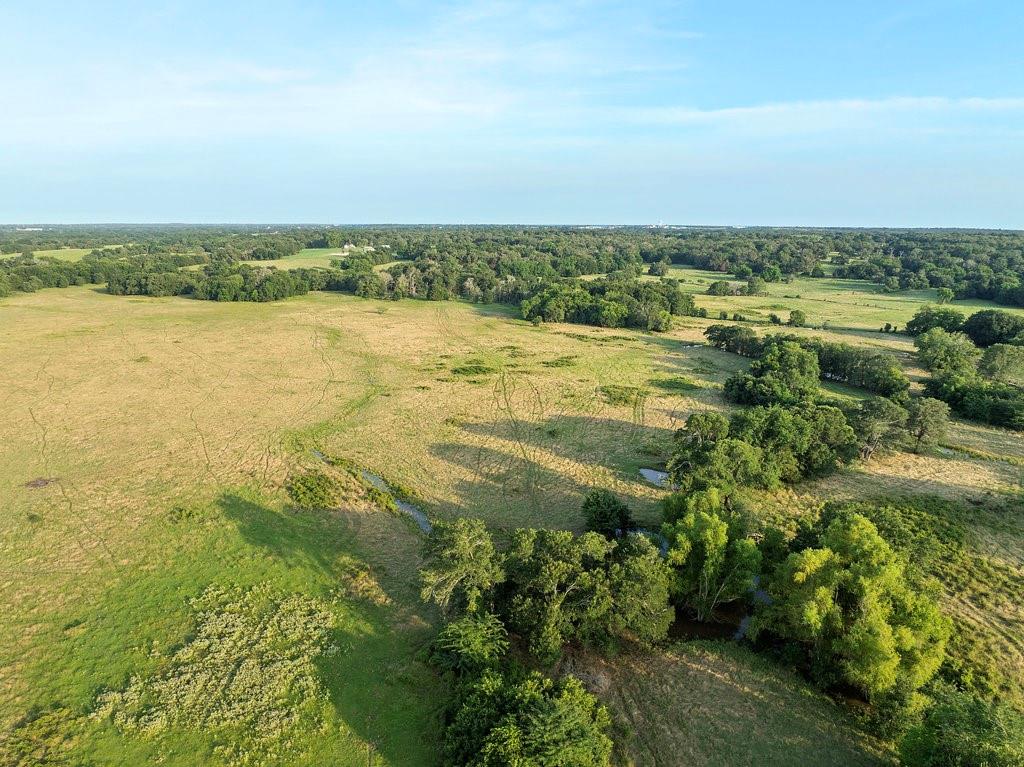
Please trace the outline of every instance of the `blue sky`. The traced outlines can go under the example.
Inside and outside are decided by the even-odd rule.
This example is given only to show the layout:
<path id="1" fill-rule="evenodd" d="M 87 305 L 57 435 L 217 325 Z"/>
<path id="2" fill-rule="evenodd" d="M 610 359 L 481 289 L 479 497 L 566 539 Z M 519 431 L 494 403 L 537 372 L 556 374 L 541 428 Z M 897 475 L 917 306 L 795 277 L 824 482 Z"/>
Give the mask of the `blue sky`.
<path id="1" fill-rule="evenodd" d="M 1017 0 L 901 2 L 491 2 L 99 2 L 6 0 L 0 7 L 3 42 L 0 73 L 0 222 L 152 221 L 381 223 L 404 222 L 632 223 L 1024 227 L 1024 5 Z"/>

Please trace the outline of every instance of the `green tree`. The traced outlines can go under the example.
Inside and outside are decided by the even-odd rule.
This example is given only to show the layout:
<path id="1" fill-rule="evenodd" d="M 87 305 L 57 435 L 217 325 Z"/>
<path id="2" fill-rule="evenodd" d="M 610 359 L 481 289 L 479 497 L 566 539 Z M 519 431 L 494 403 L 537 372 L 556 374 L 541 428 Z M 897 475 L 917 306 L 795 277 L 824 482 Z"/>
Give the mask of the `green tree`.
<path id="1" fill-rule="evenodd" d="M 442 669 L 463 675 L 477 674 L 488 668 L 495 668 L 509 648 L 506 628 L 492 612 L 466 615 L 444 626 L 432 644 L 430 655 L 431 661 Z"/>
<path id="2" fill-rule="evenodd" d="M 672 493 L 664 498 L 661 505 L 664 523 L 673 524 L 689 514 L 700 512 L 727 517 L 730 511 L 726 498 L 717 486 L 689 492 L 678 492 Z"/>
<path id="3" fill-rule="evenodd" d="M 517 679 L 491 670 L 485 672 L 464 691 L 445 731 L 442 763 L 451 767 L 605 767 L 609 764 L 613 744 L 608 732 L 612 721 L 608 713 L 574 676 L 555 682 L 535 672 Z"/>
<path id="4" fill-rule="evenodd" d="M 762 277 L 758 276 L 749 277 L 745 291 L 747 295 L 756 296 L 767 295 L 767 283 Z"/>
<path id="5" fill-rule="evenodd" d="M 752 363 L 749 373 L 733 375 L 725 383 L 725 393 L 727 397 L 742 404 L 761 405 L 775 404 L 792 405 L 809 403 L 818 392 L 820 370 L 817 355 L 792 341 L 777 341 L 768 344 L 759 359 Z"/>
<path id="6" fill-rule="evenodd" d="M 587 530 L 599 533 L 608 538 L 615 538 L 617 533 L 627 531 L 632 528 L 634 524 L 629 507 L 619 499 L 616 495 L 605 489 L 595 489 L 588 494 L 584 500 L 582 508 Z"/>
<path id="7" fill-rule="evenodd" d="M 901 763 L 907 767 L 1019 767 L 1024 764 L 1024 716 L 1007 705 L 984 700 L 970 694 L 946 687 L 940 689 L 935 703 L 926 713 L 921 722 L 906 733 L 900 744 Z"/>
<path id="8" fill-rule="evenodd" d="M 933 596 L 917 590 L 906 574 L 905 565 L 868 519 L 855 513 L 838 517 L 826 529 L 817 548 L 808 548 L 791 554 L 776 571 L 768 588 L 772 602 L 760 606 L 752 626 L 752 637 L 767 629 L 802 644 L 810 654 L 816 674 L 826 684 L 842 681 L 863 690 L 872 700 L 899 688 L 913 692 L 927 682 L 941 665 L 952 623 L 941 613 Z"/>
<path id="9" fill-rule="evenodd" d="M 861 445 L 860 456 L 862 460 L 869 460 L 878 449 L 897 446 L 904 433 L 908 417 L 906 410 L 887 398 L 875 397 L 862 402 L 853 419 L 853 426 Z"/>
<path id="10" fill-rule="evenodd" d="M 907 332 L 912 335 L 918 335 L 937 327 L 952 333 L 962 330 L 965 320 L 964 314 L 950 307 L 926 306 L 918 310 L 906 326 Z"/>
<path id="11" fill-rule="evenodd" d="M 979 346 L 985 348 L 997 343 L 1010 343 L 1018 336 L 1024 332 L 1024 318 L 1006 311 L 998 310 L 982 310 L 970 316 L 964 324 L 963 331 Z"/>
<path id="12" fill-rule="evenodd" d="M 669 601 L 671 578 L 670 569 L 658 550 L 646 536 L 633 534 L 624 538 L 617 545 L 609 565 L 609 584 L 612 594 L 612 607 L 610 617 L 610 632 L 615 636 L 627 637 L 643 645 L 652 645 L 664 639 L 673 620 L 675 612 Z"/>
<path id="13" fill-rule="evenodd" d="M 970 339 L 964 333 L 950 333 L 940 328 L 933 328 L 917 336 L 914 340 L 918 360 L 925 369 L 935 373 L 951 373 L 973 375 L 977 361 L 981 353 Z"/>
<path id="14" fill-rule="evenodd" d="M 736 412 L 731 419 L 730 436 L 757 447 L 761 451 L 763 472 L 790 482 L 796 481 L 805 476 L 828 474 L 857 455 L 857 438 L 843 413 L 835 407 L 810 405 L 799 408 L 771 405 L 766 407 L 754 407 Z"/>
<path id="15" fill-rule="evenodd" d="M 927 397 L 913 399 L 908 408 L 907 428 L 913 443 L 913 451 L 919 454 L 922 450 L 931 448 L 945 437 L 947 432 L 950 409 L 946 403 L 939 400 Z"/>
<path id="16" fill-rule="evenodd" d="M 985 350 L 980 364 L 979 369 L 986 377 L 999 382 L 1020 386 L 1024 385 L 1024 346 L 998 343 L 991 346 Z"/>
<path id="17" fill-rule="evenodd" d="M 612 607 L 612 594 L 604 565 L 615 545 L 599 534 L 590 532 L 578 537 L 567 531 L 521 529 L 514 531 L 506 560 L 508 579 L 505 588 L 508 597 L 503 606 L 510 628 L 527 639 L 530 652 L 544 663 L 556 660 L 566 642 L 577 638 L 586 641 L 605 641 L 607 637 L 608 617 Z"/>
<path id="18" fill-rule="evenodd" d="M 732 290 L 729 282 L 722 280 L 716 280 L 709 285 L 707 292 L 708 295 L 717 296 L 726 296 L 731 294 Z"/>
<path id="19" fill-rule="evenodd" d="M 941 287 L 936 290 L 937 300 L 939 304 L 948 304 L 954 299 L 955 295 L 954 291 L 952 289 L 945 287 Z"/>
<path id="20" fill-rule="evenodd" d="M 648 270 L 648 274 L 654 276 L 664 276 L 668 274 L 671 262 L 666 259 L 651 263 Z"/>
<path id="21" fill-rule="evenodd" d="M 719 514 L 693 510 L 678 521 L 664 525 L 663 532 L 669 544 L 667 559 L 673 570 L 673 593 L 680 603 L 693 612 L 698 620 L 706 622 L 717 606 L 743 597 L 753 586 L 760 566 L 761 556 L 755 542 L 736 530 L 730 531 L 729 524 Z"/>
<path id="22" fill-rule="evenodd" d="M 589 532 L 577 537 L 566 531 L 521 529 L 514 532 L 506 560 L 508 579 L 503 587 L 501 606 L 511 628 L 527 640 L 530 652 L 542 662 L 550 662 L 558 657 L 565 643 L 576 640 L 592 646 L 607 647 L 619 639 L 629 639 L 649 644 L 663 638 L 671 620 L 671 612 L 668 602 L 668 572 L 655 547 L 644 536 L 630 535 L 618 542 L 610 541 L 597 533 Z"/>
<path id="23" fill-rule="evenodd" d="M 425 544 L 427 567 L 420 571 L 422 584 L 421 597 L 426 601 L 434 602 L 447 614 L 458 614 L 477 611 L 489 601 L 493 588 L 502 581 L 504 576 L 499 558 L 495 551 L 493 542 L 483 522 L 476 519 L 460 519 L 450 523 L 439 523 L 434 526 Z"/>
<path id="24" fill-rule="evenodd" d="M 790 312 L 788 325 L 795 327 L 804 327 L 807 322 L 806 314 L 801 310 L 795 309 Z"/>

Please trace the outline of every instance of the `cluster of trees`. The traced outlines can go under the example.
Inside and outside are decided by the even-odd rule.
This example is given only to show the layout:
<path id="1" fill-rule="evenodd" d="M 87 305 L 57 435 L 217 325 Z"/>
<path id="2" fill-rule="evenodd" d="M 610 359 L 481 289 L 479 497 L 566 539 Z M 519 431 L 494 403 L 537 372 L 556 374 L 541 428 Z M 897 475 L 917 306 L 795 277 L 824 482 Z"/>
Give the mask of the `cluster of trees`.
<path id="1" fill-rule="evenodd" d="M 636 327 L 641 329 L 662 331 L 670 329 L 673 315 L 699 315 L 691 295 L 684 292 L 677 281 L 664 279 L 658 283 L 603 279 L 590 281 L 561 282 L 539 288 L 523 299 L 520 305 L 524 318 L 539 321 L 560 322 L 564 321 L 608 327 Z"/>
<path id="2" fill-rule="evenodd" d="M 555 661 L 569 642 L 607 650 L 626 640 L 650 645 L 664 638 L 673 616 L 668 603 L 668 572 L 656 548 L 645 536 L 629 535 L 618 539 L 592 532 L 577 536 L 567 531 L 523 529 L 513 531 L 509 547 L 499 555 L 485 526 L 478 520 L 461 520 L 436 526 L 427 543 L 428 566 L 422 571 L 423 599 L 436 603 L 446 615 L 495 614 L 504 626 L 524 640 L 531 654 L 543 664 Z"/>
<path id="3" fill-rule="evenodd" d="M 740 410 L 730 418 L 713 411 L 692 414 L 675 436 L 675 444 L 668 468 L 672 482 L 684 491 L 715 495 L 715 503 L 729 507 L 734 496 L 745 487 L 774 488 L 781 482 L 795 482 L 803 477 L 828 474 L 859 455 L 858 438 L 841 410 L 834 407 L 810 404 L 799 409 L 772 404 Z"/>
<path id="4" fill-rule="evenodd" d="M 878 731 L 890 736 L 899 733 L 925 705 L 920 691 L 932 679 L 944 661 L 952 624 L 940 611 L 933 586 L 909 568 L 903 555 L 892 547 L 871 520 L 853 510 L 840 510 L 822 517 L 793 537 L 771 527 L 754 536 L 751 521 L 757 517 L 743 504 L 729 502 L 730 486 L 697 482 L 680 488 L 663 501 L 665 553 L 672 575 L 672 596 L 677 610 L 700 621 L 736 619 L 735 604 L 745 605 L 750 641 L 801 669 L 825 689 L 855 689 L 874 706 Z M 693 445 L 708 431 L 706 422 L 689 424 L 686 451 L 692 461 L 698 457 Z M 703 466 L 695 465 L 696 473 L 705 478 L 712 476 Z M 715 447 L 704 447 L 705 454 L 715 461 Z M 714 427 L 722 434 L 726 424 L 719 422 Z"/>
<path id="5" fill-rule="evenodd" d="M 565 764 L 606 765 L 611 751 L 609 713 L 572 676 L 556 681 L 522 668 L 509 657 L 510 636 L 518 637 L 531 658 L 542 664 L 552 664 L 569 642 L 606 650 L 626 640 L 648 646 L 664 640 L 676 609 L 702 621 L 713 620 L 730 604 L 744 601 L 752 611 L 749 638 L 795 663 L 825 688 L 853 687 L 885 714 L 921 709 L 919 690 L 930 681 L 943 661 L 951 627 L 926 584 L 918 580 L 868 519 L 854 513 L 833 516 L 788 542 L 777 530 L 756 538 L 748 530 L 749 515 L 718 502 L 713 491 L 679 491 L 666 498 L 661 551 L 645 536 L 609 526 L 629 523 L 629 510 L 610 494 L 598 490 L 585 502 L 586 518 L 605 531 L 580 534 L 549 530 L 515 530 L 505 551 L 499 552 L 482 522 L 473 519 L 438 525 L 427 540 L 422 596 L 440 607 L 446 623 L 431 647 L 430 660 L 451 679 L 454 694 L 445 718 L 443 760 L 449 765 L 561 765 Z"/>
<path id="6" fill-rule="evenodd" d="M 908 324 L 908 331 L 914 333 L 919 363 L 931 374 L 925 385 L 929 395 L 945 402 L 958 414 L 970 419 L 1018 430 L 1024 430 L 1024 318 L 1003 311 L 984 310 L 967 317 L 947 307 L 924 307 Z"/>
<path id="7" fill-rule="evenodd" d="M 835 276 L 870 280 L 893 290 L 934 288 L 948 290 L 950 297 L 987 299 L 1014 306 L 1024 306 L 1024 232 L 962 231 L 888 231 L 858 233 L 850 242 L 855 248 L 837 247 Z"/>
<path id="8" fill-rule="evenodd" d="M 94 260 L 78 262 L 67 262 L 54 259 L 37 258 L 29 253 L 16 257 L 0 260 L 0 296 L 5 296 L 15 292 L 34 292 L 42 288 L 57 287 L 66 287 L 70 285 L 97 284 L 106 280 L 106 264 Z"/>
<path id="9" fill-rule="evenodd" d="M 806 350 L 813 352 L 816 357 L 819 373 L 822 378 L 862 388 L 877 394 L 897 400 L 905 399 L 909 390 L 909 382 L 898 361 L 893 355 L 875 350 L 860 348 L 847 344 L 820 339 L 777 334 L 760 338 L 749 328 L 732 325 L 713 325 L 705 330 L 705 335 L 711 345 L 717 348 L 751 358 L 760 357 L 770 347 L 785 343 L 795 344 Z"/>
<path id="10" fill-rule="evenodd" d="M 1024 317 L 1002 310 L 982 310 L 967 317 L 957 310 L 950 307 L 940 306 L 926 306 L 919 310 L 907 324 L 907 333 L 916 336 L 936 328 L 940 328 L 950 333 L 963 332 L 973 343 L 982 348 L 986 348 L 996 344 L 1024 345 Z"/>
<path id="11" fill-rule="evenodd" d="M 684 490 L 706 492 L 713 490 L 726 501 L 743 486 L 771 488 L 782 482 L 795 482 L 804 477 L 825 475 L 857 458 L 868 459 L 880 448 L 896 448 L 909 444 L 917 453 L 934 445 L 945 436 L 949 408 L 944 403 L 929 397 L 890 399 L 880 397 L 867 400 L 847 412 L 819 401 L 817 354 L 793 341 L 777 340 L 763 346 L 762 354 L 751 366 L 749 372 L 735 374 L 726 381 L 724 392 L 733 401 L 750 406 L 728 417 L 715 412 L 693 414 L 675 435 L 675 447 L 668 467 L 673 483 Z"/>
<path id="12" fill-rule="evenodd" d="M 143 295 L 158 296 L 181 295 L 203 300 L 239 302 L 243 301 L 262 302 L 278 300 L 296 295 L 303 295 L 311 291 L 340 288 L 340 273 L 322 269 L 302 269 L 280 270 L 274 268 L 227 262 L 219 262 L 205 266 L 201 271 L 127 271 L 111 274 L 108 280 L 108 292 L 119 295 Z"/>
<path id="13" fill-rule="evenodd" d="M 43 288 L 66 287 L 74 285 L 99 284 L 131 274 L 172 273 L 185 266 L 204 263 L 207 259 L 204 255 L 165 253 L 158 254 L 134 253 L 128 248 L 96 250 L 75 262 L 26 254 L 0 260 L 0 296 L 16 292 L 34 292 Z"/>
<path id="14" fill-rule="evenodd" d="M 664 273 L 669 263 L 688 264 L 733 275 L 740 280 L 757 279 L 772 283 L 795 275 L 826 276 L 822 264 L 832 262 L 836 277 L 868 279 L 891 290 L 937 288 L 956 298 L 980 297 L 1018 306 L 1024 305 L 1024 234 L 1015 232 L 891 230 L 676 228 L 617 227 L 612 228 L 491 226 L 402 227 L 220 226 L 70 226 L 27 231 L 14 227 L 0 227 L 0 253 L 20 253 L 46 249 L 136 244 L 171 252 L 204 252 L 237 260 L 280 258 L 304 247 L 367 247 L 390 254 L 390 260 L 429 263 L 452 259 L 466 271 L 478 261 L 499 279 L 517 273 L 524 263 L 543 272 L 546 279 L 610 273 L 628 269 Z M 460 286 L 448 285 L 454 296 Z"/>
<path id="15" fill-rule="evenodd" d="M 926 579 L 858 507 L 834 506 L 792 537 L 772 527 L 751 533 L 755 515 L 742 504 L 726 503 L 727 491 L 708 487 L 679 489 L 663 501 L 664 554 L 672 572 L 671 596 L 678 612 L 702 621 L 736 621 L 738 604 L 746 614 L 739 625 L 753 645 L 805 673 L 826 690 L 856 691 L 872 705 L 866 721 L 881 736 L 897 739 L 904 764 L 924 766 L 957 765 L 1017 766 L 1024 755 L 1024 739 L 1016 728 L 1023 720 L 1013 709 L 938 681 L 954 626 L 940 609 L 934 582 Z M 705 430 L 692 425 L 693 440 Z M 878 399 L 888 407 L 898 407 L 886 399 Z"/>
<path id="16" fill-rule="evenodd" d="M 712 282 L 706 291 L 708 295 L 718 296 L 741 295 L 757 296 L 764 295 L 767 290 L 767 282 L 781 279 L 781 273 L 776 274 L 766 269 L 767 275 L 749 275 L 745 284 L 737 284 L 724 280 L 717 280 Z M 746 274 L 750 272 L 749 268 L 738 267 L 738 271 L 742 274 Z"/>
<path id="17" fill-rule="evenodd" d="M 1015 345 L 993 344 L 982 353 L 964 333 L 950 333 L 937 326 L 915 338 L 919 361 L 931 374 L 925 385 L 926 391 L 930 396 L 943 401 L 957 413 L 967 418 L 1024 432 L 1024 347 Z"/>
<path id="18" fill-rule="evenodd" d="M 865 516 L 845 513 L 813 532 L 809 546 L 798 541 L 767 574 L 765 589 L 767 596 L 759 605 L 751 625 L 751 638 L 756 641 L 765 631 L 786 641 L 789 652 L 823 686 L 849 685 L 861 691 L 873 704 L 891 711 L 915 709 L 914 696 L 934 675 L 944 661 L 946 644 L 953 628 L 950 620 L 943 615 L 928 585 L 917 582 L 904 561 Z"/>
<path id="19" fill-rule="evenodd" d="M 426 567 L 421 571 L 423 599 L 439 605 L 446 623 L 432 646 L 431 660 L 453 679 L 454 697 L 446 716 L 443 752 L 446 765 L 531 765 L 556 767 L 567 764 L 598 767 L 608 764 L 612 746 L 609 713 L 572 676 L 556 682 L 535 671 L 527 672 L 507 658 L 510 632 L 521 638 L 531 656 L 541 663 L 552 663 L 570 641 L 607 650 L 624 639 L 648 645 L 663 640 L 674 615 L 669 602 L 669 570 L 657 549 L 645 536 L 631 535 L 618 539 L 591 532 L 578 536 L 566 531 L 522 529 L 513 531 L 508 549 L 499 553 L 482 521 L 465 519 L 435 526 L 426 543 Z"/>

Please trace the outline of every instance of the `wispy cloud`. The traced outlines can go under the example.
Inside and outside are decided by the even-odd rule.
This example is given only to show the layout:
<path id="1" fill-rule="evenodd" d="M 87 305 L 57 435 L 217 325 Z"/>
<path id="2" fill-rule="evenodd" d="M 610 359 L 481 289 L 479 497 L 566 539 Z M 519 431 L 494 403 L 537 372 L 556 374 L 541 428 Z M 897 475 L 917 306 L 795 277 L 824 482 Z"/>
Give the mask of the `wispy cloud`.
<path id="1" fill-rule="evenodd" d="M 618 111 L 622 120 L 646 125 L 707 127 L 757 133 L 761 135 L 800 134 L 855 130 L 874 125 L 884 124 L 893 125 L 892 120 L 899 120 L 901 125 L 929 125 L 939 121 L 977 114 L 1012 114 L 1024 112 L 1024 97 L 984 98 L 908 97 L 895 97 L 882 99 L 846 99 L 784 102 L 757 105 L 704 109 L 682 106 L 663 106 Z"/>

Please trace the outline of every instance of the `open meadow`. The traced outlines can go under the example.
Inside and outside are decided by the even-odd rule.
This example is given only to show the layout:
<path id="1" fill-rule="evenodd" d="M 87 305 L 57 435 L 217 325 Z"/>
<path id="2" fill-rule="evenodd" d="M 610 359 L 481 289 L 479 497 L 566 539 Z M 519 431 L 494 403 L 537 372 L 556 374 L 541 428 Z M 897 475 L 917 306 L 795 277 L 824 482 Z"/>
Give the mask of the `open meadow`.
<path id="1" fill-rule="evenodd" d="M 493 529 L 536 526 L 583 530 L 579 503 L 590 488 L 607 487 L 629 502 L 642 526 L 657 526 L 662 490 L 641 480 L 640 467 L 663 467 L 674 431 L 695 411 L 725 408 L 721 383 L 748 361 L 699 344 L 708 320 L 684 317 L 669 334 L 523 322 L 509 307 L 458 302 L 375 301 L 323 292 L 267 304 L 112 296 L 93 286 L 10 296 L 0 302 L 0 393 L 5 417 L 0 424 L 0 591 L 5 617 L 0 645 L 0 751 L 4 764 L 135 763 L 287 764 L 404 765 L 433 764 L 445 692 L 421 655 L 437 624 L 434 612 L 418 600 L 419 531 L 411 521 L 380 509 L 355 485 L 335 512 L 294 510 L 283 490 L 291 475 L 317 465 L 315 451 L 355 462 L 401 488 L 435 519 L 479 516 Z M 789 672 L 727 646 L 683 644 L 674 649 L 574 662 L 629 727 L 616 756 L 621 764 L 672 764 L 673 752 L 696 764 L 885 763 L 892 755 L 854 727 L 852 715 Z M 824 499 L 926 494 L 977 508 L 976 515 L 956 519 L 965 536 L 957 564 L 966 581 L 946 597 L 955 614 L 1009 670 L 1024 670 L 1024 619 L 1018 599 L 1024 522 L 1020 506 L 997 504 L 1021 489 L 1024 459 L 1019 437 L 999 429 L 956 423 L 945 447 L 931 455 L 897 454 L 759 499 L 766 518 L 792 521 Z M 845 336 L 907 353 L 905 336 L 850 334 Z M 821 315 L 844 316 L 846 293 L 832 305 L 823 297 Z M 668 712 L 667 704 L 692 697 L 695 705 Z M 721 702 L 713 719 L 696 701 Z"/>
<path id="2" fill-rule="evenodd" d="M 731 295 L 721 296 L 703 295 L 699 306 L 706 307 L 713 318 L 723 311 L 741 314 L 751 321 L 767 322 L 773 313 L 786 320 L 791 309 L 804 311 L 810 325 L 827 329 L 869 331 L 878 330 L 888 323 L 902 329 L 921 306 L 936 302 L 936 291 L 931 289 L 885 292 L 880 285 L 865 280 L 799 277 L 787 282 L 767 283 L 764 295 Z M 735 288 L 742 288 L 747 283 L 730 274 L 674 264 L 666 271 L 665 277 L 679 280 L 685 291 L 698 295 L 706 294 L 710 285 L 718 281 L 727 281 Z M 1024 309 L 1007 308 L 978 298 L 955 301 L 955 307 L 968 314 L 979 310 L 997 308 L 1024 316 Z M 642 279 L 654 281 L 658 278 L 645 275 Z"/>

